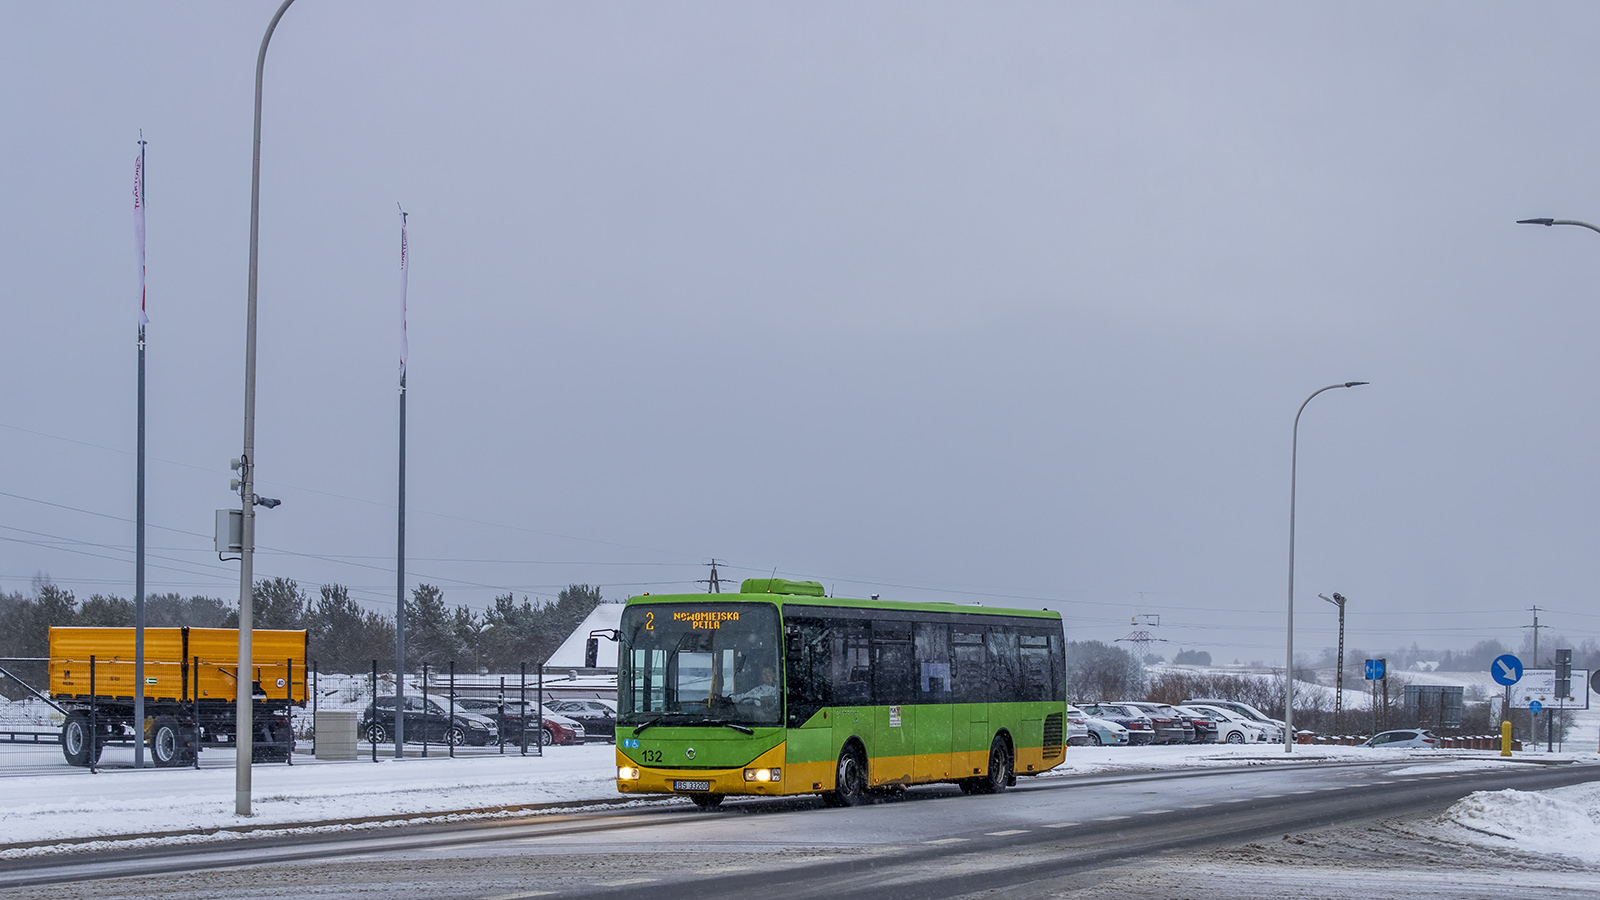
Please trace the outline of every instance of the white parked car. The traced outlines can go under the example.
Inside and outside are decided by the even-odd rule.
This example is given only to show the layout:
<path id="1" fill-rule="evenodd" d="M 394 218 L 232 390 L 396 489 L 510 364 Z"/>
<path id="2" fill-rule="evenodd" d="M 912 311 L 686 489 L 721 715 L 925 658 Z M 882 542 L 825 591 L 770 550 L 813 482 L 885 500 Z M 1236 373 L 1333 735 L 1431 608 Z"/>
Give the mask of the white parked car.
<path id="1" fill-rule="evenodd" d="M 1214 706 L 1199 704 L 1187 704 L 1178 708 L 1185 710 L 1192 710 L 1210 717 L 1215 723 L 1217 728 L 1217 740 L 1222 743 L 1243 744 L 1263 743 L 1272 741 L 1275 726 L 1246 718 L 1235 711 L 1227 710 Z"/>
<path id="2" fill-rule="evenodd" d="M 1441 745 L 1439 739 L 1429 731 L 1418 729 L 1404 729 L 1381 732 L 1359 746 L 1366 747 L 1379 747 L 1389 749 L 1410 749 L 1414 748 L 1439 749 Z"/>
<path id="3" fill-rule="evenodd" d="M 1090 716 L 1085 719 L 1090 744 L 1097 746 L 1126 746 L 1129 741 L 1129 732 L 1127 728 L 1113 721 Z"/>
<path id="4" fill-rule="evenodd" d="M 1268 741 L 1283 741 L 1286 724 L 1280 720 L 1272 719 L 1251 705 L 1241 702 L 1210 698 L 1195 698 L 1183 701 L 1183 705 L 1202 706 L 1220 708 L 1252 721 L 1270 726 Z"/>
<path id="5" fill-rule="evenodd" d="M 1090 743 L 1089 731 L 1085 723 L 1086 717 L 1082 710 L 1075 706 L 1069 704 L 1066 709 L 1066 743 L 1071 746 L 1079 746 Z"/>

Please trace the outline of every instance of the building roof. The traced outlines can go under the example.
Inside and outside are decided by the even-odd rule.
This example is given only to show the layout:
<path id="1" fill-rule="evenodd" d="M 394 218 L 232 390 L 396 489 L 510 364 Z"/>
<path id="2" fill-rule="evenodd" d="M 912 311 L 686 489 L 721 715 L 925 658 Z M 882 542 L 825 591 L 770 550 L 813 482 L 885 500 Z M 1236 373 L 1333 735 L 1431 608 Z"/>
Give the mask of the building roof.
<path id="1" fill-rule="evenodd" d="M 546 668 L 585 668 L 585 645 L 591 631 L 605 629 L 614 630 L 619 628 L 624 605 L 620 603 L 601 603 L 589 615 L 565 640 L 554 652 L 545 663 Z M 597 668 L 614 670 L 616 666 L 616 644 L 602 638 Z"/>

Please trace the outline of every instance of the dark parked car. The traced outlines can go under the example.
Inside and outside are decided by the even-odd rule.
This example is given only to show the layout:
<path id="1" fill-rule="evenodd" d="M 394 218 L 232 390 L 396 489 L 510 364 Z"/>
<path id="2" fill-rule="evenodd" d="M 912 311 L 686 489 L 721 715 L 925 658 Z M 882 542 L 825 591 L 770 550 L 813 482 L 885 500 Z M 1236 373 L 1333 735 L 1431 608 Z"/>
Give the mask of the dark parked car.
<path id="1" fill-rule="evenodd" d="M 480 746 L 488 744 L 495 736 L 495 725 L 491 720 L 458 707 L 453 718 L 445 706 L 433 698 L 408 693 L 405 697 L 404 734 L 407 742 L 429 741 L 459 745 L 466 744 Z M 361 734 L 372 743 L 384 743 L 392 740 L 394 722 L 395 696 L 380 697 L 366 708 L 359 726 Z"/>
<path id="2" fill-rule="evenodd" d="M 1123 702 L 1122 705 L 1141 711 L 1150 719 L 1155 731 L 1155 742 L 1165 744 L 1194 742 L 1195 732 L 1189 717 L 1164 704 L 1145 702 Z"/>
<path id="3" fill-rule="evenodd" d="M 548 701 L 545 705 L 547 709 L 579 722 L 583 727 L 588 740 L 615 742 L 616 710 L 603 701 L 588 699 L 562 699 Z"/>
<path id="4" fill-rule="evenodd" d="M 1155 742 L 1155 732 L 1150 718 L 1141 711 L 1121 704 L 1107 703 L 1082 704 L 1081 709 L 1090 716 L 1114 722 L 1128 729 L 1128 745 L 1145 745 Z"/>
<path id="5" fill-rule="evenodd" d="M 500 726 L 501 740 L 511 744 L 520 744 L 524 734 L 524 719 L 533 705 L 511 700 L 501 701 L 497 698 L 457 698 L 457 706 L 482 715 Z M 540 741 L 545 745 L 568 744 L 582 744 L 586 730 L 576 721 L 547 709 L 541 717 L 542 737 L 533 723 L 529 720 L 525 734 L 530 745 Z"/>

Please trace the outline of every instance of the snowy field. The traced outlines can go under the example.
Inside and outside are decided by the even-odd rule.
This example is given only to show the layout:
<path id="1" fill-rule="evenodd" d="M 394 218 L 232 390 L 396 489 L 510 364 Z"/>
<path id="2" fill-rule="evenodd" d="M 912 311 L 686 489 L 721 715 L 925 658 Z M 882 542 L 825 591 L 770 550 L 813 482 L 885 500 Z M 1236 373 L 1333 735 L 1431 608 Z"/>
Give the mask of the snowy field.
<path id="1" fill-rule="evenodd" d="M 258 765 L 252 769 L 253 816 L 244 820 L 233 815 L 235 773 L 225 752 L 209 751 L 206 769 L 119 769 L 0 779 L 0 859 L 105 845 L 95 838 L 165 844 L 237 839 L 244 831 L 372 827 L 374 820 L 444 821 L 466 817 L 526 815 L 541 808 L 608 804 L 683 803 L 675 799 L 621 799 L 614 787 L 615 748 L 610 744 L 547 748 L 545 757 L 441 758 L 345 762 L 300 761 L 293 765 Z M 1239 766 L 1350 760 L 1393 762 L 1406 775 L 1533 764 L 1552 759 L 1548 754 L 1523 753 L 1508 761 L 1485 752 L 1373 750 L 1347 747 L 1299 747 L 1289 756 L 1279 746 L 1069 747 L 1068 762 L 1044 778 L 1190 767 Z M 1504 844 L 1509 840 L 1528 851 L 1569 853 L 1578 846 L 1600 864 L 1600 789 L 1600 785 L 1531 794 L 1513 791 L 1475 794 L 1455 806 L 1436 826 L 1457 828 L 1460 839 Z M 1600 753 L 1557 754 L 1577 762 L 1600 762 Z"/>

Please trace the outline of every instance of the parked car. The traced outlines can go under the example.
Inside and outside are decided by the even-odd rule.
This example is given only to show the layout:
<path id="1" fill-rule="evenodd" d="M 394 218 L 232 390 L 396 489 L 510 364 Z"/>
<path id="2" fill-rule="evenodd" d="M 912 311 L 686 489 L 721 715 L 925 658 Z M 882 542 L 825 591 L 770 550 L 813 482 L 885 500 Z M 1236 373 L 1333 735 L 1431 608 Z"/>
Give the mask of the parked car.
<path id="1" fill-rule="evenodd" d="M 561 699 L 548 701 L 545 705 L 547 709 L 576 721 L 584 727 L 587 740 L 615 741 L 616 709 L 604 701 L 596 699 Z"/>
<path id="2" fill-rule="evenodd" d="M 1404 729 L 1380 732 L 1359 746 L 1368 747 L 1379 747 L 1389 749 L 1406 749 L 1415 748 L 1436 749 L 1440 747 L 1439 739 L 1429 731 L 1417 729 Z"/>
<path id="3" fill-rule="evenodd" d="M 1165 704 L 1148 702 L 1122 701 L 1121 705 L 1141 711 L 1151 722 L 1154 729 L 1156 743 L 1169 744 L 1194 742 L 1195 736 L 1194 728 L 1189 718 L 1174 708 Z"/>
<path id="4" fill-rule="evenodd" d="M 502 709 L 499 698 L 457 698 L 457 706 L 485 716 L 499 724 L 501 740 L 519 745 L 525 733 L 530 744 L 542 740 L 530 720 L 524 733 L 524 722 L 532 705 L 516 700 L 506 700 Z M 582 744 L 585 738 L 585 728 L 577 721 L 545 708 L 539 725 L 543 730 L 542 741 L 543 745 Z"/>
<path id="5" fill-rule="evenodd" d="M 1066 741 L 1069 746 L 1079 746 L 1091 743 L 1086 722 L 1086 717 L 1082 710 L 1075 706 L 1068 704 L 1066 711 L 1067 728 Z"/>
<path id="6" fill-rule="evenodd" d="M 1111 703 L 1093 703 L 1082 705 L 1082 710 L 1092 717 L 1110 721 L 1128 729 L 1128 745 L 1145 745 L 1155 742 L 1155 732 L 1151 720 L 1141 711 L 1123 705 Z"/>
<path id="7" fill-rule="evenodd" d="M 1217 735 L 1216 739 L 1224 743 L 1239 744 L 1268 742 L 1271 726 L 1246 718 L 1235 712 L 1224 710 L 1218 707 L 1197 704 L 1193 705 L 1185 705 L 1179 708 L 1192 711 L 1210 717 L 1216 728 Z"/>
<path id="8" fill-rule="evenodd" d="M 454 715 L 436 699 L 408 693 L 404 698 L 404 734 L 407 742 L 431 741 L 459 746 L 463 744 L 482 746 L 493 740 L 496 730 L 495 723 L 490 719 L 458 707 Z M 368 705 L 359 724 L 360 733 L 369 741 L 380 744 L 392 740 L 396 700 L 393 695 L 376 698 L 376 702 Z"/>
<path id="9" fill-rule="evenodd" d="M 1126 746 L 1129 742 L 1129 729 L 1113 721 L 1092 716 L 1086 716 L 1085 720 L 1090 744 L 1097 746 Z"/>
<path id="10" fill-rule="evenodd" d="M 1184 707 L 1177 707 L 1178 712 L 1189 718 L 1193 727 L 1195 736 L 1194 743 L 1217 743 L 1220 739 L 1218 724 L 1213 715 L 1194 708 Z"/>
<path id="11" fill-rule="evenodd" d="M 1212 698 L 1185 699 L 1181 705 L 1194 705 L 1215 707 L 1234 712 L 1248 719 L 1271 726 L 1272 732 L 1269 736 L 1270 741 L 1283 741 L 1286 726 L 1283 721 L 1270 718 L 1256 708 L 1246 703 Z"/>

